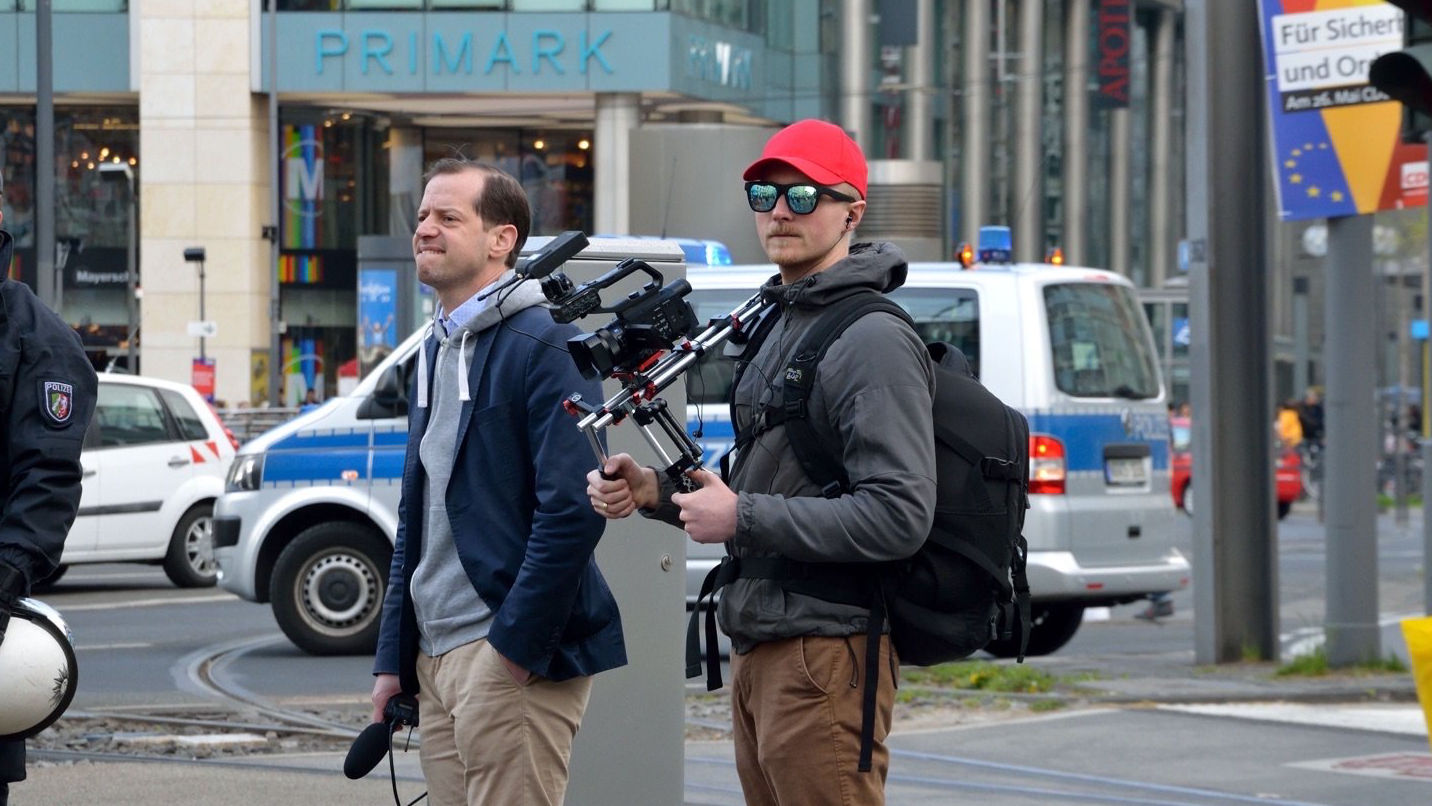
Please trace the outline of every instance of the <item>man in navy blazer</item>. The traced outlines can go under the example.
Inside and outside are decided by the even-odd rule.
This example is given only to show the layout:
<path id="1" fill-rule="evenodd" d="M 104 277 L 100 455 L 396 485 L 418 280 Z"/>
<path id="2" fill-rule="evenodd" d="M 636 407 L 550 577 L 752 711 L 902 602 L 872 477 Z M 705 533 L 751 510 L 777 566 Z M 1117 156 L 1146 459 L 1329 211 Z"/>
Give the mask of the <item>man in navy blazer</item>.
<path id="1" fill-rule="evenodd" d="M 591 446 L 560 405 L 572 392 L 597 400 L 601 385 L 581 378 L 564 344 L 578 329 L 553 322 L 536 281 L 525 281 L 483 298 L 483 293 L 508 281 L 530 227 L 530 207 L 518 182 L 493 166 L 452 157 L 430 167 L 413 241 L 418 278 L 434 289 L 440 307 L 420 351 L 413 387 L 399 522 L 375 663 L 374 722 L 391 696 L 401 692 L 418 695 L 422 765 L 432 804 L 557 804 L 564 800 L 571 746 L 587 704 L 593 675 L 627 662 L 617 605 L 592 556 L 605 522 L 589 505 L 585 491 Z"/>

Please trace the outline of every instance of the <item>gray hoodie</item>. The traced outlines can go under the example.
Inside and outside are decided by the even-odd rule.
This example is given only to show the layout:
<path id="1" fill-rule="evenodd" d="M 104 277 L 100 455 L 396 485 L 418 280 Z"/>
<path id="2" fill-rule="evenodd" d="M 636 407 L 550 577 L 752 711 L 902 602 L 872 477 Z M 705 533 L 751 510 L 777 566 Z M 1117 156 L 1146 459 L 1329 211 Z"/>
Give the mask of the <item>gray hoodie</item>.
<path id="1" fill-rule="evenodd" d="M 419 628 L 419 646 L 424 653 L 434 657 L 487 636 L 493 610 L 480 599 L 457 555 L 445 502 L 455 455 L 459 417 L 463 403 L 471 398 L 471 358 L 469 345 L 475 335 L 523 309 L 546 302 L 537 281 L 526 281 L 489 299 L 488 305 L 446 338 L 440 339 L 429 396 L 427 370 L 427 337 L 423 341 L 419 360 L 418 407 L 431 407 L 428 424 L 418 451 L 426 478 L 423 494 L 425 510 L 420 560 L 411 583 L 411 594 Z M 505 282 L 513 275 L 509 270 L 495 282 Z"/>
<path id="2" fill-rule="evenodd" d="M 778 556 L 806 562 L 879 562 L 909 557 L 924 543 L 936 508 L 932 409 L 934 377 L 926 349 L 910 326 L 891 314 L 872 313 L 854 322 L 833 344 L 820 363 L 809 401 L 809 420 L 829 444 L 840 445 L 852 492 L 830 500 L 805 475 L 790 446 L 783 425 L 761 433 L 734 467 L 730 487 L 739 494 L 737 531 L 726 547 L 733 556 Z M 850 256 L 831 267 L 785 287 L 776 276 L 761 291 L 782 306 L 782 315 L 743 374 L 736 395 L 735 417 L 738 434 L 752 428 L 752 418 L 769 402 L 779 403 L 783 395 L 782 374 L 795 348 L 826 306 L 855 293 L 891 291 L 903 284 L 907 271 L 906 260 L 895 245 L 854 244 Z M 840 636 L 865 632 L 869 611 L 783 591 L 775 581 L 740 579 L 723 589 L 717 614 L 737 653 L 747 652 L 758 643 L 803 635 Z M 655 515 L 669 521 L 675 507 L 664 506 Z"/>

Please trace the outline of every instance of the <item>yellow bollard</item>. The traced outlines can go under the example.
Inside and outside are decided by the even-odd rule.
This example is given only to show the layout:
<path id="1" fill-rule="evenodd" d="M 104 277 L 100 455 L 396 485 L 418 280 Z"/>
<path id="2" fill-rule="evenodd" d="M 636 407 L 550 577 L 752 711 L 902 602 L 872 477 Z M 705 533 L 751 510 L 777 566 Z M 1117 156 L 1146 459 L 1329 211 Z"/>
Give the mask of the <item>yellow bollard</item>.
<path id="1" fill-rule="evenodd" d="M 1402 620 L 1401 624 L 1411 663 L 1419 701 L 1429 728 L 1429 739 L 1432 739 L 1432 617 L 1419 617 Z"/>

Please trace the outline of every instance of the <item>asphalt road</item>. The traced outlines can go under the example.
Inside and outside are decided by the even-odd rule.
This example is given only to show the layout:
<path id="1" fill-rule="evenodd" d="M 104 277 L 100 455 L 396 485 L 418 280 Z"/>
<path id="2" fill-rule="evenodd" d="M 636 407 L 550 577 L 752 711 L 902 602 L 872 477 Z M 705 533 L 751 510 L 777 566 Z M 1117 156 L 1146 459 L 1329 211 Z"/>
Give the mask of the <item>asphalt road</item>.
<path id="1" fill-rule="evenodd" d="M 927 804 L 961 802 L 1003 804 L 1070 802 L 1161 804 L 1170 803 L 1395 804 L 1432 802 L 1432 764 L 1425 732 L 1392 730 L 1375 719 L 1361 727 L 1291 724 L 1276 712 L 1251 710 L 1245 718 L 1144 706 L 1088 709 L 1023 720 L 904 733 L 891 740 L 897 757 L 890 787 L 890 803 Z M 290 706 L 364 703 L 371 681 L 368 657 L 316 658 L 302 654 L 281 637 L 267 607 L 247 603 L 217 589 L 173 589 L 158 568 L 124 565 L 76 567 L 42 598 L 62 611 L 75 634 L 81 662 L 80 686 L 73 708 L 83 710 L 202 704 L 214 696 L 199 680 L 195 664 L 222 648 L 230 651 L 212 667 L 212 674 L 244 695 Z M 1153 624 L 1133 619 L 1137 604 L 1093 613 L 1074 640 L 1050 661 L 1123 656 L 1133 671 L 1144 660 L 1192 664 L 1193 620 L 1191 592 L 1175 594 L 1176 615 Z M 1285 654 L 1304 647 L 1322 622 L 1325 566 L 1322 530 L 1311 507 L 1301 507 L 1280 524 L 1279 582 Z M 1418 613 L 1421 606 L 1421 521 L 1399 530 L 1388 515 L 1379 523 L 1379 598 L 1385 615 Z M 687 804 L 739 804 L 729 742 L 687 743 Z M 1379 765 L 1355 760 L 1390 753 L 1413 759 L 1414 776 L 1378 777 Z M 37 795 L 64 779 L 58 771 L 28 791 Z M 333 758 L 315 765 L 331 776 Z M 1188 549 L 1192 527 L 1180 539 Z"/>

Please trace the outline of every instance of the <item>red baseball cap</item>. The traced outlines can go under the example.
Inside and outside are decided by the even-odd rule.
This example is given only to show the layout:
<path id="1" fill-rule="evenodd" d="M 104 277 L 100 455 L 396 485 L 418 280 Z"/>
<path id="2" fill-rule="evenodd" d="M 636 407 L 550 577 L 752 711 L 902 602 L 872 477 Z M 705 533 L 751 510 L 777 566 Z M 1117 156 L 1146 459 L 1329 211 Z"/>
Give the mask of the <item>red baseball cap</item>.
<path id="1" fill-rule="evenodd" d="M 867 164 L 859 146 L 839 127 L 831 123 L 814 119 L 805 119 L 792 124 L 775 133 L 767 142 L 760 158 L 745 169 L 743 179 L 748 181 L 760 178 L 763 172 L 773 165 L 783 164 L 795 169 L 821 185 L 835 185 L 843 182 L 852 185 L 863 199 L 866 195 L 868 180 Z"/>

